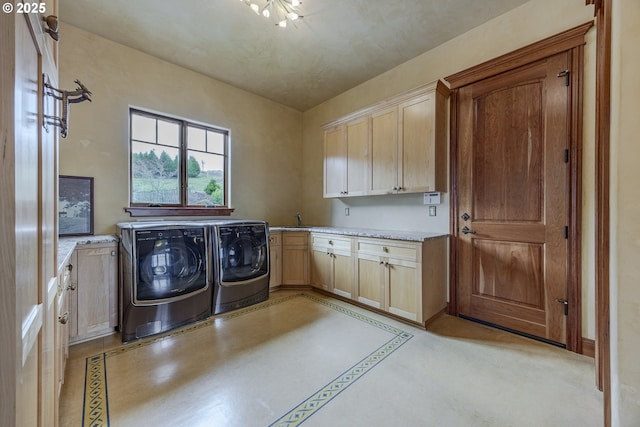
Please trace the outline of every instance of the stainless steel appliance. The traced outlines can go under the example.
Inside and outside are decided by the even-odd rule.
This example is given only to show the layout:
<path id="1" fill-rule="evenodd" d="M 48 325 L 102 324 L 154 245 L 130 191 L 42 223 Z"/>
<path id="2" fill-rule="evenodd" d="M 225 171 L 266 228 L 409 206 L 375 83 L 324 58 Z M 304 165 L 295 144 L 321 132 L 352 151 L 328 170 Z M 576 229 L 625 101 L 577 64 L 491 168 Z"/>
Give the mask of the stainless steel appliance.
<path id="1" fill-rule="evenodd" d="M 269 291 L 269 262 L 268 229 L 267 223 L 263 221 L 222 221 L 211 224 L 213 248 L 212 252 L 216 263 L 216 271 L 215 286 L 212 313 L 217 314 L 258 303 L 268 299 Z"/>
<path id="2" fill-rule="evenodd" d="M 169 223 L 124 223 L 118 224 L 120 236 L 120 287 L 119 312 L 122 343 L 166 331 L 199 320 L 207 318 L 210 314 L 213 294 L 213 279 L 208 228 L 203 224 L 179 222 Z"/>

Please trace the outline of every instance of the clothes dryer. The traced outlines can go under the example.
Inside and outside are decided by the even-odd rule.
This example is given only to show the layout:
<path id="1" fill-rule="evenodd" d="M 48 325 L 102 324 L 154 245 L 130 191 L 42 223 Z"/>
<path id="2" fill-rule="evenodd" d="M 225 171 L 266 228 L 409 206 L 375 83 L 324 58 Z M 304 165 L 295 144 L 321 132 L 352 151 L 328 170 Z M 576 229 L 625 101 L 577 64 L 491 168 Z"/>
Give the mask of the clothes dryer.
<path id="1" fill-rule="evenodd" d="M 269 291 L 269 263 L 268 226 L 265 221 L 238 221 L 222 221 L 211 225 L 213 248 L 212 252 L 216 266 L 214 297 L 212 307 L 212 313 L 217 314 L 258 303 L 268 299 Z"/>

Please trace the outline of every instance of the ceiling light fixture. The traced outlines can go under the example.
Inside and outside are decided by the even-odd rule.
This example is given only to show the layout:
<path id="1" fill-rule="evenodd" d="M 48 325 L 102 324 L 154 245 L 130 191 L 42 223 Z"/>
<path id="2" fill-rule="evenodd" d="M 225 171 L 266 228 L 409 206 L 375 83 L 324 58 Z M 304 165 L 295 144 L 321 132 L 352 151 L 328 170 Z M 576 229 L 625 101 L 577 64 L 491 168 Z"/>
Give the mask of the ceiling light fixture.
<path id="1" fill-rule="evenodd" d="M 264 1 L 252 0 L 239 0 L 250 7 L 257 15 L 261 15 L 267 19 L 271 18 L 277 21 L 276 25 L 282 28 L 286 28 L 288 23 L 304 17 L 295 10 L 302 3 L 298 0 L 268 0 Z M 264 3 L 262 6 L 258 3 Z"/>

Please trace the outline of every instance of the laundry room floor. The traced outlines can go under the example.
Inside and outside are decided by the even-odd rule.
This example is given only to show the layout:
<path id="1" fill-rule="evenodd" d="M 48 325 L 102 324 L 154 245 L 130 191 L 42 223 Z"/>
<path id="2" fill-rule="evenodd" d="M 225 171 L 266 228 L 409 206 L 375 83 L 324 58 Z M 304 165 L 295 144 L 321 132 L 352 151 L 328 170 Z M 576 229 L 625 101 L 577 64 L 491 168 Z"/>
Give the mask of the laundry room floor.
<path id="1" fill-rule="evenodd" d="M 117 334 L 71 347 L 61 399 L 60 426 L 295 426 L 303 423 L 309 426 L 533 426 L 602 426 L 602 396 L 594 384 L 594 359 L 479 324 L 445 315 L 433 322 L 426 331 L 312 291 L 284 290 L 272 293 L 267 302 L 226 313 L 166 334 L 122 345 Z"/>

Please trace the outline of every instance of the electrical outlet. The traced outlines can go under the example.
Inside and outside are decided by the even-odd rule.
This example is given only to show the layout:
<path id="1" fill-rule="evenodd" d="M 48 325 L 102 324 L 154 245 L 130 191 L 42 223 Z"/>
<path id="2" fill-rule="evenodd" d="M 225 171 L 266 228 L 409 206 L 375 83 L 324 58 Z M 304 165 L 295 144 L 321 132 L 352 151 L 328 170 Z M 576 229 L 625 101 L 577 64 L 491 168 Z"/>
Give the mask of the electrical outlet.
<path id="1" fill-rule="evenodd" d="M 350 214 L 350 210 L 347 206 L 347 208 L 345 208 L 345 216 L 349 216 Z"/>
<path id="2" fill-rule="evenodd" d="M 429 216 L 436 216 L 436 206 L 432 205 L 433 206 L 429 206 Z"/>

